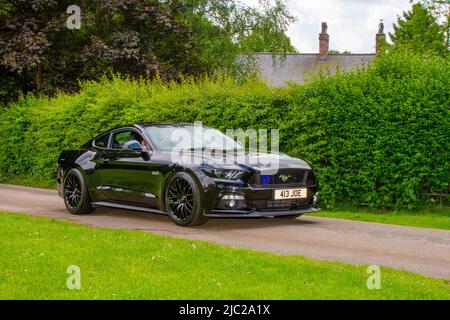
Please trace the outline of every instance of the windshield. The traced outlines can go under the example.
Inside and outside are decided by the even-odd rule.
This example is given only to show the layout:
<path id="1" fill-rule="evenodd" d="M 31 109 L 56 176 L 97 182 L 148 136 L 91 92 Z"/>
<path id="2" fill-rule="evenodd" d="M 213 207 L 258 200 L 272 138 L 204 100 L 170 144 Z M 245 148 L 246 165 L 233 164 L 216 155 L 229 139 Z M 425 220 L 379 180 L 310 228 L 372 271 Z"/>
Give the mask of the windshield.
<path id="1" fill-rule="evenodd" d="M 221 151 L 230 151 L 243 149 L 243 146 L 218 130 L 200 126 L 188 125 L 183 126 L 169 125 L 161 125 L 159 126 L 151 126 L 146 128 L 146 132 L 152 141 L 159 150 L 168 151 L 191 150 L 196 150 L 209 149 Z"/>

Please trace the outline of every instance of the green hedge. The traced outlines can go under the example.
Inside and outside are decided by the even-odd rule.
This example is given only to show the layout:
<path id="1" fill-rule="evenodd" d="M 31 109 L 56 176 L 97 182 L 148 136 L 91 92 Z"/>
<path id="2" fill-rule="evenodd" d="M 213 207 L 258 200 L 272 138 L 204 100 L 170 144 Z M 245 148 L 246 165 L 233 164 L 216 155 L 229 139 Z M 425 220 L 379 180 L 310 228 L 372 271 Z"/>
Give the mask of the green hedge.
<path id="1" fill-rule="evenodd" d="M 133 81 L 116 78 L 110 81 L 84 83 L 79 94 L 71 95 L 61 93 L 54 98 L 28 96 L 9 106 L 0 116 L 0 178 L 8 182 L 16 176 L 38 179 L 44 184 L 53 185 L 56 159 L 62 149 L 76 148 L 93 136 L 116 125 L 145 121 L 164 121 L 191 122 L 198 120 L 207 125 L 224 130 L 228 128 L 279 128 L 281 132 L 281 149 L 288 154 L 306 159 L 314 165 L 320 179 L 322 204 L 329 207 L 344 203 L 366 203 L 379 206 L 407 206 L 431 205 L 429 198 L 419 196 L 425 193 L 448 193 L 450 170 L 450 110 L 449 106 L 450 70 L 449 60 L 434 58 L 421 58 L 404 55 L 392 55 L 377 59 L 368 69 L 329 77 L 320 77 L 306 85 L 291 85 L 287 88 L 274 89 L 259 81 L 252 80 L 239 84 L 227 77 L 194 81 L 189 79 L 179 83 L 165 84 L 159 81 Z"/>

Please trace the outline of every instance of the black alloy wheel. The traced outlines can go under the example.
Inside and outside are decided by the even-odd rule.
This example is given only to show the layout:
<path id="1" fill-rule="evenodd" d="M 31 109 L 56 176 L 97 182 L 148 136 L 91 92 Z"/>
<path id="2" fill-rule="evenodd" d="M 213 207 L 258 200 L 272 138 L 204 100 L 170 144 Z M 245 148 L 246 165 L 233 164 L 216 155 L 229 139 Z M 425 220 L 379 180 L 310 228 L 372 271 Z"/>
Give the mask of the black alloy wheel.
<path id="1" fill-rule="evenodd" d="M 203 215 L 203 209 L 201 205 L 201 197 L 199 188 L 193 179 L 188 173 L 180 172 L 170 178 L 167 185 L 166 196 L 166 209 L 171 219 L 177 224 L 181 226 L 195 226 L 204 224 L 209 219 Z"/>
<path id="2" fill-rule="evenodd" d="M 84 177 L 78 169 L 70 169 L 66 174 L 64 179 L 63 190 L 64 200 L 66 207 L 71 213 L 76 214 L 86 214 L 92 212 L 94 208 L 92 208 L 88 191 Z"/>
<path id="3" fill-rule="evenodd" d="M 80 205 L 82 197 L 81 184 L 78 178 L 74 175 L 69 175 L 66 179 L 64 186 L 64 195 L 67 205 L 72 209 L 76 209 Z"/>
<path id="4" fill-rule="evenodd" d="M 175 217 L 180 220 L 184 220 L 190 217 L 193 211 L 194 207 L 193 191 L 191 187 L 187 181 L 181 178 L 175 178 L 171 183 L 168 190 L 168 198 L 169 208 Z"/>

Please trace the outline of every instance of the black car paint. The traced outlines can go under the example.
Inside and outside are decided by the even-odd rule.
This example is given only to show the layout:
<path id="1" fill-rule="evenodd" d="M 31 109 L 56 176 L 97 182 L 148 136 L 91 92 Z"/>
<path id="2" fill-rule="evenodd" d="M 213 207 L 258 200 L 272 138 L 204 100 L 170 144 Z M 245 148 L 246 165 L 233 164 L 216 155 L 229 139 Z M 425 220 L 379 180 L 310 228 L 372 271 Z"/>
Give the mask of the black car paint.
<path id="1" fill-rule="evenodd" d="M 102 134 L 89 141 L 77 150 L 63 151 L 58 159 L 57 178 L 59 193 L 62 197 L 64 176 L 67 171 L 73 168 L 78 168 L 84 175 L 93 204 L 116 206 L 124 205 L 134 209 L 145 208 L 158 212 L 164 212 L 164 198 L 166 182 L 171 175 L 177 172 L 182 171 L 189 173 L 197 183 L 202 191 L 202 204 L 205 214 L 212 217 L 248 217 L 293 215 L 308 212 L 318 211 L 312 197 L 317 191 L 318 186 L 314 177 L 312 184 L 305 184 L 261 185 L 257 178 L 266 168 L 257 165 L 253 166 L 241 164 L 238 166 L 248 172 L 241 180 L 233 181 L 217 179 L 207 174 L 201 164 L 185 163 L 172 163 L 170 152 L 157 150 L 151 140 L 146 133 L 145 128 L 151 124 L 140 124 L 119 127 Z M 308 198 L 300 204 L 290 208 L 257 208 L 256 203 L 273 202 L 274 189 L 302 187 L 308 188 Z M 111 149 L 113 134 L 125 130 L 132 130 L 141 135 L 151 147 L 151 151 Z M 248 207 L 243 210 L 218 210 L 217 206 L 223 194 L 234 194 L 244 196 Z M 301 160 L 282 155 L 279 165 L 281 170 L 307 170 L 313 172 L 309 164 Z M 110 133 L 108 148 L 95 147 L 94 141 L 98 138 Z M 205 154 L 192 151 L 192 156 L 205 160 Z M 207 160 L 214 163 L 214 156 L 210 156 Z"/>

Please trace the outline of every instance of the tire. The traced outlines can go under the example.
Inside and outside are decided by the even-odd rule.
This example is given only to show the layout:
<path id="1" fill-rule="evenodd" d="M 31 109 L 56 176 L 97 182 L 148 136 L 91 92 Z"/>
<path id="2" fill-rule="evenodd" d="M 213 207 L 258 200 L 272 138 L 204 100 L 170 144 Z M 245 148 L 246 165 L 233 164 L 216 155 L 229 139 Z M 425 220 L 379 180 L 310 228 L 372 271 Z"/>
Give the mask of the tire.
<path id="1" fill-rule="evenodd" d="M 165 205 L 166 211 L 172 221 L 176 224 L 183 227 L 204 225 L 208 221 L 208 217 L 204 216 L 200 189 L 194 179 L 188 174 L 184 172 L 179 172 L 170 177 L 166 185 L 165 200 Z"/>
<path id="2" fill-rule="evenodd" d="M 275 216 L 275 218 L 284 219 L 294 219 L 298 218 L 302 216 L 302 214 L 296 214 L 294 215 L 279 216 Z"/>
<path id="3" fill-rule="evenodd" d="M 86 182 L 80 170 L 76 169 L 70 169 L 66 174 L 64 178 L 63 187 L 63 194 L 64 202 L 68 211 L 76 215 L 81 215 L 90 213 L 94 211 L 93 207 L 91 205 L 91 201 Z"/>

